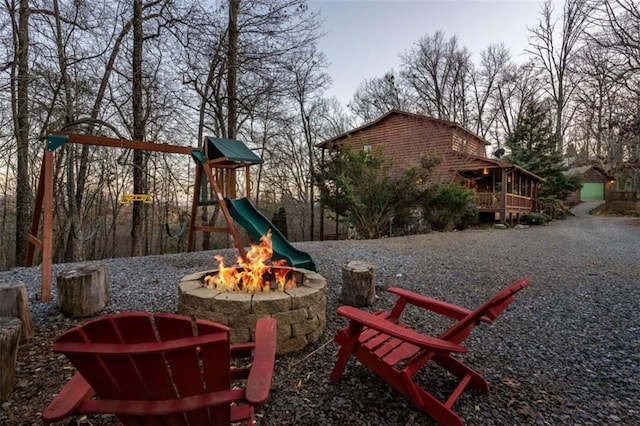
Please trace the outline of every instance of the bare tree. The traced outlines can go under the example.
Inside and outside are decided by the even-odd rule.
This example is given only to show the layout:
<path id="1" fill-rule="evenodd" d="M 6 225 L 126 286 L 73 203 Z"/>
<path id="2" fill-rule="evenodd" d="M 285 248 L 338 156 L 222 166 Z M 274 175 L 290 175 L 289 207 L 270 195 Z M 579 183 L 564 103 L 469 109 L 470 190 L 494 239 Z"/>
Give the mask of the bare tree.
<path id="1" fill-rule="evenodd" d="M 237 83 L 238 61 L 238 17 L 240 0 L 229 0 L 228 38 L 227 58 L 228 64 L 227 78 L 228 110 L 228 124 L 227 129 L 228 137 L 234 139 L 237 132 Z"/>
<path id="2" fill-rule="evenodd" d="M 288 71 L 292 73 L 294 82 L 292 96 L 298 107 L 299 118 L 302 125 L 304 144 L 307 154 L 306 161 L 308 165 L 304 182 L 305 194 L 304 199 L 309 201 L 309 216 L 310 220 L 309 233 L 310 240 L 314 240 L 315 220 L 314 208 L 315 202 L 313 176 L 315 168 L 315 144 L 321 141 L 317 140 L 318 131 L 315 124 L 318 120 L 318 112 L 322 103 L 321 98 L 322 92 L 331 84 L 331 79 L 325 71 L 328 66 L 325 56 L 316 50 L 315 44 L 311 44 L 307 49 L 302 50 L 289 60 Z"/>
<path id="3" fill-rule="evenodd" d="M 498 97 L 497 93 L 499 86 L 513 66 L 510 53 L 503 43 L 498 45 L 491 45 L 481 52 L 481 62 L 479 67 L 473 67 L 470 76 L 473 88 L 472 92 L 473 98 L 473 111 L 471 121 L 474 125 L 471 129 L 484 138 L 486 138 L 496 119 L 497 115 L 498 109 L 492 108 L 495 104 Z"/>
<path id="4" fill-rule="evenodd" d="M 552 0 L 546 0 L 540 12 L 540 19 L 537 26 L 530 29 L 531 35 L 529 39 L 530 46 L 527 50 L 533 57 L 534 63 L 545 72 L 547 81 L 546 91 L 553 101 L 555 109 L 555 135 L 557 142 L 557 149 L 561 152 L 564 147 L 564 133 L 569 123 L 567 109 L 571 101 L 579 80 L 571 76 L 573 63 L 580 46 L 588 16 L 591 9 L 587 0 L 565 0 L 563 12 L 560 18 L 555 18 Z M 561 29 L 557 30 L 557 24 L 561 20 Z"/>
<path id="5" fill-rule="evenodd" d="M 408 111 L 412 110 L 408 92 L 403 79 L 396 78 L 394 70 L 390 70 L 382 77 L 376 77 L 364 80 L 358 87 L 352 99 L 348 105 L 349 109 L 357 116 L 366 122 L 371 121 L 393 109 Z"/>
<path id="6" fill-rule="evenodd" d="M 640 34 L 637 29 L 640 24 L 640 4 L 633 0 L 614 0 L 605 2 L 594 2 L 597 14 L 592 18 L 599 31 L 592 34 L 592 39 L 600 46 L 615 54 L 614 63 L 618 78 L 622 84 L 626 81 L 627 89 L 636 92 L 640 92 L 640 88 L 636 75 L 640 68 Z"/>
<path id="7" fill-rule="evenodd" d="M 489 132 L 491 136 L 498 144 L 498 149 L 504 146 L 503 142 L 507 140 L 513 133 L 517 122 L 523 115 L 528 106 L 532 104 L 540 96 L 542 84 L 540 80 L 540 73 L 529 63 L 518 66 L 514 64 L 508 66 L 504 73 L 500 78 L 496 87 L 495 97 L 492 114 L 496 117 L 494 123 Z"/>
<path id="8" fill-rule="evenodd" d="M 408 85 L 412 89 L 417 110 L 440 119 L 455 121 L 463 125 L 468 124 L 467 92 L 469 83 L 470 61 L 470 54 L 465 47 L 460 47 L 456 35 L 446 40 L 444 32 L 438 31 L 432 36 L 422 37 L 415 46 L 402 56 L 402 65 L 401 74 Z"/>
<path id="9" fill-rule="evenodd" d="M 142 75 L 143 53 L 143 41 L 144 35 L 143 31 L 142 0 L 133 0 L 133 45 L 131 61 L 132 65 L 132 135 L 134 140 L 145 140 L 145 125 L 143 99 L 143 80 Z M 131 229 L 132 247 L 132 256 L 140 256 L 145 254 L 144 223 L 147 209 L 144 203 L 134 203 L 132 213 L 132 225 Z M 139 150 L 135 150 L 133 156 L 133 190 L 135 194 L 143 194 L 147 192 L 146 169 L 145 153 Z"/>
<path id="10" fill-rule="evenodd" d="M 31 189 L 29 173 L 29 137 L 30 133 L 29 106 L 29 47 L 30 41 L 29 25 L 30 9 L 28 0 L 13 1 L 5 0 L 5 5 L 11 17 L 11 23 L 13 31 L 13 53 L 14 57 L 11 63 L 11 87 L 13 126 L 17 149 L 16 202 L 16 218 L 15 241 L 16 263 L 23 266 L 26 257 L 27 237 L 29 231 L 30 219 Z"/>
<path id="11" fill-rule="evenodd" d="M 82 229 L 79 212 L 83 201 L 85 185 L 88 168 L 88 147 L 83 149 L 82 161 L 76 181 L 74 162 L 75 146 L 67 146 L 65 152 L 67 159 L 67 194 L 69 205 L 68 217 L 70 217 L 64 259 L 68 261 L 76 260 L 79 247 L 77 243 L 78 237 L 82 238 Z M 62 100 L 62 128 L 67 128 L 75 122 L 77 115 L 74 105 L 74 95 L 69 74 L 69 61 L 67 53 L 67 41 L 71 34 L 67 35 L 63 32 L 63 17 L 58 0 L 53 0 L 51 13 L 42 12 L 53 19 L 55 41 L 59 71 L 59 82 L 58 86 L 63 93 Z M 71 32 L 76 26 L 81 27 L 77 21 L 71 23 Z M 57 89 L 53 97 L 52 108 L 58 95 Z"/>
<path id="12" fill-rule="evenodd" d="M 623 129 L 626 134 L 622 141 L 626 145 L 624 152 L 629 164 L 636 163 L 640 160 L 640 78 L 638 78 L 638 70 L 640 70 L 640 36 L 637 29 L 640 24 L 640 3 L 630 0 L 617 0 L 608 2 L 597 3 L 599 13 L 597 18 L 602 24 L 602 32 L 596 37 L 596 41 L 602 46 L 616 53 L 615 81 L 623 85 L 633 96 L 628 97 L 627 106 L 632 105 L 633 110 L 627 113 L 626 124 Z"/>
<path id="13" fill-rule="evenodd" d="M 583 77 L 576 93 L 576 99 L 579 111 L 576 120 L 577 127 L 573 145 L 572 160 L 579 162 L 587 161 L 593 158 L 605 158 L 607 145 L 612 138 L 613 123 L 617 120 L 615 116 L 625 89 L 624 84 L 616 78 L 617 72 L 615 53 L 609 49 L 605 49 L 592 41 L 588 43 L 588 48 L 583 49 L 579 57 L 579 66 Z"/>
<path id="14" fill-rule="evenodd" d="M 343 133 L 355 127 L 356 123 L 354 117 L 346 112 L 337 98 L 333 97 L 334 98 L 325 99 L 320 113 L 322 126 L 322 138 L 327 139 Z"/>

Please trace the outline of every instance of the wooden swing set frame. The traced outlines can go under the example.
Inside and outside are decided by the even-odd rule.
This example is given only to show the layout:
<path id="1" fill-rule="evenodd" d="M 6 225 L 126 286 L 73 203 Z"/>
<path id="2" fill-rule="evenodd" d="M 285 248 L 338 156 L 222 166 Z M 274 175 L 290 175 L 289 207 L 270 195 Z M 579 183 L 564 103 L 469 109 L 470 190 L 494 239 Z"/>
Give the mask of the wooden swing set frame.
<path id="1" fill-rule="evenodd" d="M 164 143 L 148 142 L 66 132 L 58 132 L 47 136 L 36 196 L 31 226 L 28 237 L 25 266 L 32 266 L 36 249 L 42 250 L 42 271 L 41 302 L 49 302 L 51 297 L 53 246 L 53 195 L 54 189 L 53 162 L 55 150 L 66 143 L 71 143 L 177 154 L 185 154 L 197 158 L 197 153 L 202 152 L 200 148 L 172 145 Z M 215 232 L 227 232 L 231 234 L 233 241 L 241 256 L 245 257 L 246 253 L 237 229 L 224 201 L 224 194 L 220 189 L 216 180 L 216 175 L 212 169 L 217 167 L 215 162 L 207 161 L 205 167 L 196 160 L 196 173 L 195 194 L 193 199 L 187 251 L 192 251 L 194 243 L 194 231 Z M 199 186 L 202 168 L 206 173 L 228 226 L 227 228 L 195 227 L 194 222 L 198 205 Z M 225 189 L 232 188 L 235 192 L 235 173 L 230 173 L 225 185 Z M 42 238 L 37 237 L 42 217 Z M 246 188 L 250 188 L 248 179 Z"/>

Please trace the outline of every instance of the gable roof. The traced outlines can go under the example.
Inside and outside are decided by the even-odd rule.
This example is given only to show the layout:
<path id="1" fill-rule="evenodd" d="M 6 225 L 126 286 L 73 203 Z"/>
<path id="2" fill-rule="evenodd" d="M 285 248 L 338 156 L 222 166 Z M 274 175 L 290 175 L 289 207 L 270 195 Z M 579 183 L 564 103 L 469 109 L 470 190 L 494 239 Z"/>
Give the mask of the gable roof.
<path id="1" fill-rule="evenodd" d="M 264 162 L 261 158 L 247 147 L 243 142 L 233 139 L 227 139 L 208 136 L 206 137 L 207 144 L 208 160 L 221 159 L 225 161 L 246 163 L 253 164 L 258 164 Z"/>
<path id="2" fill-rule="evenodd" d="M 568 175 L 576 175 L 581 176 L 591 169 L 593 169 L 597 171 L 607 178 L 612 179 L 614 178 L 611 174 L 602 167 L 598 165 L 582 165 L 584 166 L 575 167 L 565 171 L 563 174 Z"/>
<path id="3" fill-rule="evenodd" d="M 454 122 L 435 118 L 429 116 L 393 109 L 384 114 L 371 122 L 361 125 L 361 126 L 338 135 L 317 144 L 316 147 L 324 149 L 329 147 L 337 141 L 357 133 L 373 126 L 393 115 L 402 115 L 415 118 L 422 120 L 434 122 L 456 130 L 460 131 L 478 139 L 486 145 L 490 145 L 492 144 L 483 138 L 460 125 Z"/>
<path id="4" fill-rule="evenodd" d="M 515 164 L 494 159 L 486 157 L 477 156 L 475 155 L 465 154 L 465 157 L 470 159 L 475 162 L 479 162 L 485 164 L 490 168 L 497 168 L 504 169 L 509 168 L 518 170 L 522 173 L 542 182 L 546 181 L 544 178 L 521 167 Z M 456 171 L 461 171 L 478 170 L 478 164 L 473 164 L 460 168 L 456 169 Z"/>

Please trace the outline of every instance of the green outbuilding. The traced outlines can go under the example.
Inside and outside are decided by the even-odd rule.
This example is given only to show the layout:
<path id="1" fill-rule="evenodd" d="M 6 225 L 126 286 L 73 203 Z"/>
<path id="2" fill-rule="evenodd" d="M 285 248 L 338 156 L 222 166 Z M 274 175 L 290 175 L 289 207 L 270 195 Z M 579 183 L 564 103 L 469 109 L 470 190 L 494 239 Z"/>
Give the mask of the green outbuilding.
<path id="1" fill-rule="evenodd" d="M 573 168 L 564 173 L 568 175 L 576 175 L 580 177 L 582 181 L 582 187 L 577 191 L 573 193 L 569 196 L 567 201 L 572 204 L 576 204 L 580 202 L 593 201 L 607 201 L 609 193 L 614 182 L 614 178 L 602 167 L 597 165 L 586 165 Z"/>

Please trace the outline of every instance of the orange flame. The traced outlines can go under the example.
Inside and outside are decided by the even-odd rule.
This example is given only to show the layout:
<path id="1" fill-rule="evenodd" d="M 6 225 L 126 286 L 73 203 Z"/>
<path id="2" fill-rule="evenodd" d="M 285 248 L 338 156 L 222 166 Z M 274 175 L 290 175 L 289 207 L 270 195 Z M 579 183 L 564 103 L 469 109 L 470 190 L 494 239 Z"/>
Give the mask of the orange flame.
<path id="1" fill-rule="evenodd" d="M 295 277 L 287 278 L 289 270 L 280 268 L 272 268 L 272 266 L 286 266 L 286 259 L 269 262 L 273 254 L 271 239 L 271 229 L 267 234 L 261 237 L 260 244 L 251 244 L 251 248 L 246 254 L 246 260 L 238 256 L 237 265 L 226 267 L 222 256 L 216 255 L 215 258 L 219 264 L 217 274 L 205 276 L 204 281 L 206 287 L 223 292 L 238 292 L 251 293 L 268 292 L 274 290 L 283 291 L 296 287 Z M 274 282 L 266 278 L 273 274 Z"/>

